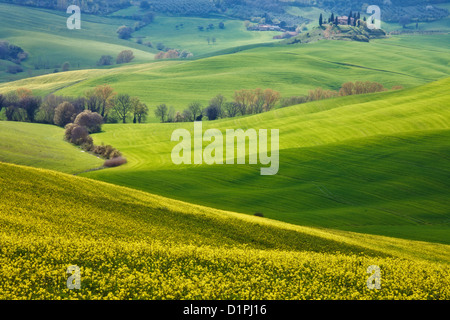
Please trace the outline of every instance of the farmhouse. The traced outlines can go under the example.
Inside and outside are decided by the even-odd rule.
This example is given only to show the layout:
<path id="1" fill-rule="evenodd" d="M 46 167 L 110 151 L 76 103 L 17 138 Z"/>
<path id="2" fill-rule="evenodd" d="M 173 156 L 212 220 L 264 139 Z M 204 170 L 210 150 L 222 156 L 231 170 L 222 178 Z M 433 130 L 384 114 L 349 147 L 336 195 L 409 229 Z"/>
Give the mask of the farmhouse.
<path id="1" fill-rule="evenodd" d="M 341 25 L 348 25 L 348 16 L 340 16 L 336 19 L 338 19 L 338 24 Z M 354 20 L 353 16 L 351 19 L 351 23 L 353 24 Z"/>
<path id="2" fill-rule="evenodd" d="M 250 26 L 246 29 L 252 31 L 277 31 L 284 32 L 285 30 L 280 27 L 275 25 L 261 24 L 259 25 Z"/>

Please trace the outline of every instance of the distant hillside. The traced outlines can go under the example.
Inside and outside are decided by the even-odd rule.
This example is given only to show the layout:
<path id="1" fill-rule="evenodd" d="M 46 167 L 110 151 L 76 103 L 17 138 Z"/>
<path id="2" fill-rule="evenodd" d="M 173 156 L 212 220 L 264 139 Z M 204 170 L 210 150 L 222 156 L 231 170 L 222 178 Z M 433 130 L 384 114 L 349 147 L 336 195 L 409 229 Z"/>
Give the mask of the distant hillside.
<path id="1" fill-rule="evenodd" d="M 368 5 L 378 5 L 382 11 L 382 20 L 389 22 L 398 22 L 401 18 L 406 16 L 414 20 L 427 22 L 437 20 L 448 16 L 449 14 L 448 10 L 437 7 L 438 4 L 449 3 L 445 0 L 374 0 L 369 3 L 365 0 L 313 0 L 299 0 L 289 1 L 285 1 L 291 5 L 302 7 L 303 6 L 316 6 L 323 8 L 341 15 L 348 15 L 350 10 L 365 13 Z"/>

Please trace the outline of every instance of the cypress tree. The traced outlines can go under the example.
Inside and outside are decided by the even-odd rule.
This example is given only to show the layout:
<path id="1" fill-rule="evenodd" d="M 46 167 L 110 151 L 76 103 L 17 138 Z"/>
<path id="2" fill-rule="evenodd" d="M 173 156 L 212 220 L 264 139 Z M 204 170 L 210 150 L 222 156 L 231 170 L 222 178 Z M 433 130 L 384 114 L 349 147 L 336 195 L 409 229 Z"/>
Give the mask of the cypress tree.
<path id="1" fill-rule="evenodd" d="M 320 14 L 319 21 L 319 26 L 322 26 L 323 22 L 323 18 L 322 14 Z"/>

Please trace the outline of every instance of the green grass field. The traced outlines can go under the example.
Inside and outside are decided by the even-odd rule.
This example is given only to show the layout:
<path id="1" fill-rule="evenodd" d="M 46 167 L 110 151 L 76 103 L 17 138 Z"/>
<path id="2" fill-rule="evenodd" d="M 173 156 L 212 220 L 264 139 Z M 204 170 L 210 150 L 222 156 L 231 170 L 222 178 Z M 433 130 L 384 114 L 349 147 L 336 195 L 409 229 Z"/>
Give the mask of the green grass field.
<path id="1" fill-rule="evenodd" d="M 250 32 L 246 30 L 242 21 L 225 19 L 207 19 L 187 17 L 171 17 L 157 16 L 154 23 L 134 33 L 132 40 L 119 40 L 116 33 L 117 28 L 123 25 L 133 26 L 136 21 L 113 16 L 105 17 L 83 14 L 81 30 L 67 30 L 66 21 L 69 15 L 64 12 L 26 7 L 0 3 L 0 39 L 8 41 L 23 48 L 30 56 L 23 64 L 25 72 L 12 75 L 5 72 L 8 62 L 0 60 L 0 82 L 8 82 L 28 77 L 51 73 L 56 69 L 60 70 L 61 65 L 66 62 L 71 63 L 71 70 L 95 68 L 97 62 L 102 55 L 110 55 L 114 57 L 123 50 L 132 49 L 136 58 L 133 63 L 151 62 L 157 50 L 146 46 L 137 44 L 136 39 L 141 38 L 145 42 L 151 41 L 155 47 L 158 42 L 162 42 L 167 46 L 177 49 L 186 49 L 197 55 L 206 54 L 236 46 L 267 42 L 273 42 L 272 36 L 279 33 L 269 32 Z M 201 32 L 196 30 L 198 25 L 206 26 L 212 22 L 215 26 L 215 30 Z M 216 37 L 216 43 L 208 45 L 206 37 Z M 223 31 L 218 28 L 218 23 L 222 21 L 226 22 L 226 27 Z M 177 32 L 174 26 L 181 23 L 185 26 Z M 35 69 L 35 65 L 41 65 L 39 69 Z M 45 64 L 48 68 L 44 69 Z"/>
<path id="2" fill-rule="evenodd" d="M 103 133 L 94 136 L 96 143 L 112 144 L 124 153 L 130 163 L 117 169 L 86 173 L 89 177 L 207 206 L 250 214 L 261 212 L 267 217 L 302 225 L 318 226 L 429 241 L 448 243 L 448 205 L 445 199 L 449 191 L 449 103 L 448 88 L 450 78 L 424 86 L 400 91 L 327 100 L 277 110 L 256 116 L 204 123 L 204 129 L 215 128 L 222 130 L 233 128 L 280 129 L 280 170 L 277 176 L 267 177 L 259 176 L 259 166 L 220 165 L 212 166 L 174 166 L 169 155 L 176 144 L 169 141 L 173 130 L 180 127 L 193 130 L 192 124 L 105 125 Z"/>
<path id="3" fill-rule="evenodd" d="M 256 48 L 232 54 L 223 55 L 192 61 L 164 61 L 153 63 L 127 66 L 106 70 L 84 70 L 44 76 L 4 84 L 0 84 L 0 92 L 7 92 L 22 87 L 30 88 L 37 94 L 44 95 L 52 92 L 63 95 L 82 95 L 87 89 L 107 83 L 119 92 L 136 96 L 149 105 L 152 111 L 157 104 L 166 103 L 181 111 L 191 102 L 197 100 L 206 105 L 211 98 L 220 93 L 231 99 L 235 90 L 260 88 L 271 88 L 280 92 L 284 97 L 305 94 L 310 90 L 319 87 L 337 89 L 346 81 L 367 80 L 381 82 L 387 89 L 399 84 L 407 88 L 444 78 L 450 74 L 450 35 L 416 37 L 405 36 L 373 41 L 369 43 L 338 41 L 321 41 L 314 44 Z M 151 111 L 149 121 L 158 121 Z"/>
<path id="4" fill-rule="evenodd" d="M 0 134 L 2 138 L 0 141 L 0 161 L 47 169 L 55 170 L 67 173 L 77 173 L 102 166 L 104 161 L 92 155 L 88 154 L 64 141 L 64 130 L 55 126 L 36 124 L 0 121 Z"/>
<path id="5" fill-rule="evenodd" d="M 6 61 L 0 62 L 0 95 L 24 87 L 43 97 L 49 93 L 75 97 L 98 85 L 110 84 L 117 92 L 139 97 L 151 110 L 147 124 L 105 124 L 101 133 L 92 135 L 96 145 L 109 144 L 121 151 L 129 162 L 121 167 L 98 170 L 104 161 L 64 141 L 64 129 L 48 125 L 0 121 L 0 299 L 239 299 L 243 300 L 366 299 L 450 299 L 450 220 L 448 196 L 450 192 L 450 34 L 423 36 L 402 35 L 367 42 L 323 41 L 307 44 L 285 45 L 271 43 L 272 33 L 247 32 L 239 20 L 225 20 L 226 30 L 216 28 L 222 18 L 169 17 L 157 16 L 154 23 L 133 34 L 149 41 L 192 51 L 197 57 L 186 61 L 153 61 L 155 50 L 116 38 L 116 27 L 131 22 L 122 16 L 132 15 L 139 8 L 133 7 L 102 17 L 83 15 L 82 30 L 70 31 L 65 28 L 66 13 L 62 12 L 0 4 L 0 38 L 20 46 L 32 54 L 24 65 L 28 72 L 14 76 L 5 75 Z M 265 88 L 277 90 L 285 97 L 305 94 L 318 87 L 336 90 L 346 81 L 377 81 L 389 89 L 400 84 L 404 89 L 311 102 L 255 115 L 203 122 L 203 131 L 210 129 L 275 129 L 280 129 L 280 166 L 277 176 L 260 176 L 261 165 L 173 165 L 170 152 L 179 143 L 170 141 L 174 129 L 193 131 L 193 123 L 157 123 L 152 111 L 162 102 L 181 111 L 195 99 L 206 105 L 216 94 L 224 94 L 230 102 L 235 90 Z M 94 66 L 100 55 L 117 53 L 131 47 L 137 59 L 128 65 L 98 69 Z M 42 75 L 50 70 L 33 70 L 33 65 L 46 59 L 58 64 L 68 61 L 79 70 Z M 67 290 L 68 266 L 77 265 L 81 270 L 81 290 Z M 367 289 L 368 266 L 379 265 L 381 272 L 381 290 Z M 287 10 L 315 19 L 321 10 L 291 7 Z M 197 25 L 216 24 L 214 31 L 197 31 Z M 447 19 L 420 28 L 447 27 Z M 207 36 L 216 37 L 217 43 L 208 45 Z"/>
<path id="6" fill-rule="evenodd" d="M 220 19 L 221 18 L 171 17 L 157 16 L 154 22 L 133 34 L 137 38 L 141 37 L 144 42 L 151 41 L 155 46 L 159 41 L 170 48 L 183 49 L 189 50 L 196 56 L 207 54 L 233 47 L 252 44 L 256 44 L 268 42 L 275 42 L 272 37 L 281 33 L 277 32 L 257 32 L 247 31 L 243 21 L 239 20 L 230 20 L 226 18 Z M 218 26 L 220 22 L 225 22 L 225 29 L 220 29 Z M 214 24 L 214 30 L 206 30 L 206 27 L 210 24 Z M 197 26 L 203 26 L 205 30 L 200 32 Z M 183 27 L 176 28 L 176 26 L 183 24 Z M 213 37 L 217 40 L 215 42 L 211 41 Z M 210 38 L 210 43 L 206 40 Z"/>
<path id="7" fill-rule="evenodd" d="M 331 231 L 297 226 L 178 202 L 134 190 L 50 171 L 0 163 L 0 192 L 4 201 L 0 201 L 0 299 L 269 299 L 449 299 L 449 292 L 448 245 L 433 244 L 338 231 Z M 81 290 L 69 290 L 66 286 L 67 277 L 66 270 L 71 264 L 81 268 Z M 380 266 L 382 290 L 368 290 L 366 269 L 371 265 Z"/>
<path id="8" fill-rule="evenodd" d="M 80 69 L 93 68 L 102 55 L 110 55 L 114 57 L 123 50 L 132 49 L 136 58 L 134 62 L 145 62 L 153 60 L 154 52 L 145 46 L 141 46 L 133 42 L 118 39 L 116 31 L 119 26 L 129 23 L 129 20 L 100 17 L 83 14 L 81 30 L 67 30 L 66 21 L 69 15 L 64 12 L 26 7 L 0 3 L 0 38 L 21 47 L 30 54 L 29 58 L 22 64 L 26 72 L 13 75 L 0 72 L 0 82 L 11 81 L 21 78 L 40 75 L 44 73 L 52 73 L 54 69 L 59 69 L 64 62 L 69 62 L 72 69 Z M 48 70 L 42 69 L 44 64 L 49 66 Z M 40 70 L 35 69 L 35 65 L 41 65 Z"/>

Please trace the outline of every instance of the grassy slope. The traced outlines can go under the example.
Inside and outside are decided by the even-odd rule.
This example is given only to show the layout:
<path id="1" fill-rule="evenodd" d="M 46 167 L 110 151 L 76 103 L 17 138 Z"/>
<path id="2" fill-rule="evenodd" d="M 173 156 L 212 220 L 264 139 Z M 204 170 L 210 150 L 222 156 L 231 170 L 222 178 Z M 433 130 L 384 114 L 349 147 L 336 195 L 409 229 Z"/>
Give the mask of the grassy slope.
<path id="1" fill-rule="evenodd" d="M 0 153 L 0 161 L 55 170 L 68 173 L 77 173 L 102 166 L 103 161 L 94 156 L 82 152 L 77 148 L 71 145 L 63 140 L 64 130 L 54 126 L 24 123 L 16 123 L 0 121 Z"/>
<path id="2" fill-rule="evenodd" d="M 449 299 L 448 246 L 336 231 L 329 231 L 291 225 L 279 222 L 201 207 L 163 198 L 134 190 L 45 170 L 28 168 L 0 163 L 0 225 L 0 299 L 53 299 L 57 298 L 118 299 L 325 299 Z M 82 290 L 66 290 L 66 270 L 69 265 L 78 265 L 81 269 Z M 380 266 L 382 273 L 382 290 L 368 290 L 366 268 L 374 264 Z"/>
<path id="3" fill-rule="evenodd" d="M 83 14 L 81 30 L 67 30 L 66 21 L 69 15 L 64 12 L 11 5 L 0 3 L 0 38 L 21 47 L 31 55 L 22 65 L 34 76 L 50 72 L 59 67 L 63 63 L 67 61 L 71 64 L 72 68 L 91 68 L 95 66 L 101 55 L 109 55 L 116 57 L 121 50 L 132 49 L 136 57 L 135 62 L 145 62 L 153 60 L 154 55 L 148 47 L 138 45 L 132 42 L 118 39 L 116 31 L 119 26 L 131 23 L 127 20 L 99 17 Z M 2 81 L 9 81 L 31 75 L 27 72 L 15 75 L 0 73 Z M 35 70 L 34 66 L 36 63 L 49 61 L 50 70 Z"/>
<path id="4" fill-rule="evenodd" d="M 319 226 L 439 242 L 449 243 L 448 233 L 449 209 L 446 199 L 450 188 L 449 153 L 449 100 L 448 89 L 450 78 L 424 86 L 401 91 L 328 100 L 277 110 L 256 116 L 204 123 L 204 129 L 217 128 L 223 131 L 230 128 L 280 129 L 280 170 L 277 176 L 265 177 L 259 176 L 259 166 L 176 166 L 171 163 L 170 152 L 176 144 L 169 141 L 173 130 L 182 127 L 192 131 L 192 124 L 107 125 L 104 133 L 95 136 L 96 143 L 109 143 L 121 150 L 130 162 L 126 165 L 117 169 L 88 173 L 89 177 L 128 186 L 187 201 L 224 209 L 246 213 L 262 212 L 268 217 L 303 225 Z"/>
<path id="5" fill-rule="evenodd" d="M 134 34 L 135 37 L 142 37 L 144 42 L 149 40 L 155 45 L 160 42 L 171 48 L 184 49 L 188 50 L 196 56 L 210 53 L 232 47 L 257 43 L 274 42 L 273 36 L 281 33 L 277 32 L 251 32 L 246 30 L 243 21 L 216 18 L 178 17 L 172 17 L 156 16 L 155 22 L 143 28 Z M 225 29 L 219 29 L 218 24 L 223 21 L 225 24 Z M 206 28 L 209 24 L 213 24 L 215 28 L 212 30 L 206 30 Z M 199 31 L 197 26 L 205 26 L 205 31 Z M 181 24 L 185 25 L 177 30 L 175 26 Z M 212 42 L 212 37 L 216 38 L 216 43 Z M 206 42 L 208 37 L 211 39 L 211 43 Z"/>
<path id="6" fill-rule="evenodd" d="M 59 94 L 70 95 L 81 95 L 87 89 L 100 84 L 108 83 L 120 93 L 127 93 L 139 97 L 153 109 L 157 104 L 164 103 L 175 106 L 179 110 L 183 110 L 191 101 L 198 100 L 205 104 L 215 95 L 221 93 L 230 99 L 235 90 L 246 88 L 269 87 L 279 91 L 285 96 L 304 94 L 317 87 L 337 89 L 346 81 L 367 80 L 380 82 L 389 88 L 395 85 L 412 87 L 445 77 L 450 74 L 449 35 L 422 37 L 394 37 L 390 39 L 373 41 L 369 43 L 330 41 L 322 41 L 314 44 L 267 48 L 257 48 L 230 55 L 224 55 L 193 61 L 168 61 L 117 68 L 110 70 L 85 70 L 34 78 L 0 85 L 0 92 L 6 92 L 21 87 L 27 87 L 40 94 L 44 94 L 55 91 Z M 157 121 L 150 112 L 151 121 Z"/>
<path id="7" fill-rule="evenodd" d="M 50 73 L 66 61 L 70 63 L 72 69 L 83 69 L 95 67 L 97 62 L 102 55 L 110 55 L 114 57 L 122 50 L 132 49 L 136 57 L 135 62 L 141 63 L 153 60 L 153 55 L 158 51 L 135 43 L 137 38 L 141 38 L 145 42 L 150 41 L 156 46 L 157 42 L 162 42 L 167 46 L 178 49 L 186 49 L 197 55 L 205 54 L 235 46 L 266 42 L 272 42 L 273 32 L 262 33 L 246 31 L 242 21 L 213 18 L 209 19 L 186 17 L 171 17 L 157 16 L 155 22 L 133 34 L 134 39 L 127 41 L 118 39 L 116 32 L 117 28 L 122 25 L 134 26 L 135 21 L 118 17 L 101 17 L 92 15 L 82 14 L 82 30 L 67 30 L 66 21 L 69 15 L 64 12 L 11 5 L 0 3 L 0 39 L 8 41 L 21 47 L 31 55 L 23 64 L 26 72 L 13 75 L 5 73 L 8 62 L 0 60 L 0 81 L 11 81 L 27 77 Z M 201 24 L 205 26 L 211 23 L 215 25 L 216 29 L 212 31 L 199 32 L 196 27 Z M 47 70 L 36 70 L 33 66 L 37 63 L 48 62 L 51 68 Z M 206 40 L 208 36 L 217 38 L 216 44 L 208 45 Z M 218 24 L 221 20 L 227 24 L 225 30 L 219 30 Z M 174 25 L 184 23 L 184 28 L 177 31 Z"/>

